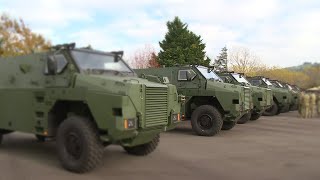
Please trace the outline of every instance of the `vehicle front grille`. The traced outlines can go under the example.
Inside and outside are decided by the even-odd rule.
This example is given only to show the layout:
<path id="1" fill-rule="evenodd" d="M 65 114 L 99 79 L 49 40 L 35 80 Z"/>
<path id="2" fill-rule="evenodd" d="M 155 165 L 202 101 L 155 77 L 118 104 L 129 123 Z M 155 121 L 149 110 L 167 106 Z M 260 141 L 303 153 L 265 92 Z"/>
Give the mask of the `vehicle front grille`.
<path id="1" fill-rule="evenodd" d="M 244 109 L 246 110 L 250 109 L 250 101 L 251 97 L 250 88 L 245 87 L 244 90 Z"/>
<path id="2" fill-rule="evenodd" d="M 167 110 L 168 98 L 167 94 L 169 90 L 165 87 L 146 87 L 145 106 L 145 127 L 149 127 L 162 125 L 166 125 L 168 122 Z"/>

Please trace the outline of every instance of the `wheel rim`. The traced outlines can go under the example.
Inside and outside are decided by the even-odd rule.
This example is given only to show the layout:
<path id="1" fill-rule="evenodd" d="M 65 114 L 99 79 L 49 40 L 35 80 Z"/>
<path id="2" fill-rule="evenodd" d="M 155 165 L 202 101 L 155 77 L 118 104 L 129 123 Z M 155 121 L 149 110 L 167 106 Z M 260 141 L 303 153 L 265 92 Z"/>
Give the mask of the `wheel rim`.
<path id="1" fill-rule="evenodd" d="M 203 114 L 205 115 L 201 115 L 198 120 L 198 124 L 201 128 L 202 129 L 206 129 L 204 130 L 210 129 L 213 125 L 213 120 L 211 116 L 207 114 Z"/>
<path id="2" fill-rule="evenodd" d="M 74 159 L 76 160 L 80 159 L 81 155 L 83 150 L 82 145 L 80 138 L 78 134 L 74 132 L 68 132 L 66 136 L 65 146 L 68 154 Z"/>

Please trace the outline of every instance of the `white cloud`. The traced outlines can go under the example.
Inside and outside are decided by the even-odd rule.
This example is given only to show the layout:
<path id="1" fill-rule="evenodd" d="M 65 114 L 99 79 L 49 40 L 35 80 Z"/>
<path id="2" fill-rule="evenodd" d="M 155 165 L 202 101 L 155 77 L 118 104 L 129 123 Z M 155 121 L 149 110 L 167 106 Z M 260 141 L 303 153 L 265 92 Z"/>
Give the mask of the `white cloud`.
<path id="1" fill-rule="evenodd" d="M 53 40 L 54 43 L 63 43 L 71 41 L 83 46 L 90 44 L 102 50 L 113 50 L 123 49 L 128 57 L 137 47 L 142 47 L 146 44 L 152 44 L 159 51 L 158 42 L 162 40 L 166 32 L 166 21 L 172 20 L 174 16 L 179 16 L 184 22 L 188 23 L 190 29 L 201 36 L 207 45 L 206 51 L 210 57 L 214 58 L 223 46 L 243 45 L 251 49 L 261 56 L 264 62 L 271 65 L 289 66 L 298 64 L 306 60 L 320 60 L 320 52 L 317 48 L 319 44 L 317 37 L 320 33 L 319 11 L 320 5 L 317 0 L 302 1 L 298 0 L 291 1 L 269 0 L 232 0 L 228 1 L 222 0 L 199 0 L 195 1 L 179 0 L 165 0 L 161 1 L 143 0 L 134 0 L 130 1 L 120 0 L 116 1 L 86 0 L 71 0 L 67 1 L 57 0 L 38 1 L 32 0 L 27 2 L 20 0 L 1 1 L 0 11 L 5 11 L 16 17 L 22 17 L 33 30 L 40 33 Z"/>

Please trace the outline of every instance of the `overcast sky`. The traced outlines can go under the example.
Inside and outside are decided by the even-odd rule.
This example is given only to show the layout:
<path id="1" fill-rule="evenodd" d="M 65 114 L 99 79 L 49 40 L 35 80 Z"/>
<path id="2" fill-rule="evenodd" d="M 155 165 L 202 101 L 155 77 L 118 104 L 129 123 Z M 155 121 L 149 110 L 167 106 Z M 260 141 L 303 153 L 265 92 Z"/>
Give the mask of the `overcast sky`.
<path id="1" fill-rule="evenodd" d="M 42 34 L 54 44 L 61 43 L 76 42 L 78 46 L 85 46 L 91 44 L 94 48 L 107 51 L 118 50 L 124 50 L 126 57 L 131 56 L 137 48 L 143 48 L 145 44 L 149 44 L 159 50 L 158 42 L 162 40 L 166 32 L 166 22 L 178 16 L 189 25 L 189 29 L 202 36 L 203 40 L 207 46 L 206 50 L 209 57 L 214 58 L 225 44 L 228 48 L 241 45 L 249 48 L 261 57 L 263 63 L 285 67 L 286 66 L 300 65 L 303 61 L 320 62 L 320 0 L 200 0 L 194 1 L 178 0 L 81 0 L 0 0 L 0 11 L 5 12 L 14 17 L 22 17 L 32 30 Z"/>

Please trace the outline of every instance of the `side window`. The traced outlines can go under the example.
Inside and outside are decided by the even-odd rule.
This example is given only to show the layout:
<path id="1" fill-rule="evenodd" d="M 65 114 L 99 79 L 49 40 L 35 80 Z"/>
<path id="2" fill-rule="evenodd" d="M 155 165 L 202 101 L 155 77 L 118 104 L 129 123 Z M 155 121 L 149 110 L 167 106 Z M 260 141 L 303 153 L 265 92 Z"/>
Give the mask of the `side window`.
<path id="1" fill-rule="evenodd" d="M 65 58 L 66 57 L 62 54 L 56 54 L 55 56 L 54 54 L 55 61 L 56 59 L 57 67 L 56 73 L 61 73 L 66 66 L 68 62 L 67 61 Z"/>
<path id="2" fill-rule="evenodd" d="M 54 74 L 58 74 L 62 72 L 67 65 L 68 63 L 64 55 L 62 54 L 57 54 L 55 55 L 50 55 L 45 63 L 45 74 Z M 50 73 L 49 72 L 48 66 L 52 67 L 52 70 L 51 68 Z M 50 65 L 48 64 L 50 60 Z"/>
<path id="3" fill-rule="evenodd" d="M 187 75 L 188 71 L 190 76 L 191 76 L 191 80 L 193 80 L 197 74 L 192 70 L 179 70 L 178 75 L 178 80 L 185 81 L 187 81 L 188 80 Z"/>
<path id="4" fill-rule="evenodd" d="M 187 80 L 187 70 L 179 70 L 178 76 L 178 80 Z"/>

